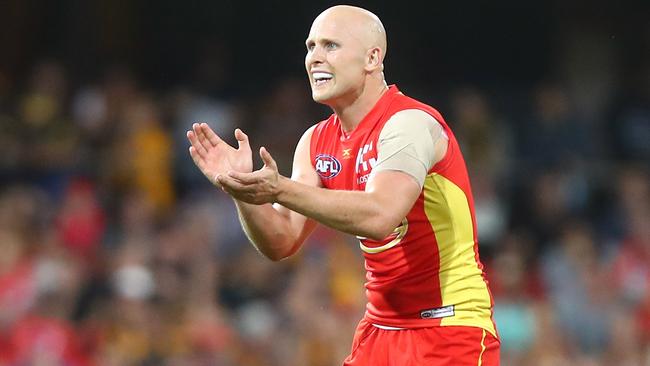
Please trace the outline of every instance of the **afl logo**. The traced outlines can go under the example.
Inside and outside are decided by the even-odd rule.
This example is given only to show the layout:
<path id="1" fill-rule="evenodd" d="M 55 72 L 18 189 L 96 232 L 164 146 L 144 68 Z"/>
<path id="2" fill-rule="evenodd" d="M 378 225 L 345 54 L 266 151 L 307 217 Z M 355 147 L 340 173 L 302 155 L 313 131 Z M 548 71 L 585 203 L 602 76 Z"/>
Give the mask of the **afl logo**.
<path id="1" fill-rule="evenodd" d="M 317 172 L 322 178 L 329 179 L 334 177 L 338 175 L 341 169 L 341 163 L 334 157 L 330 155 L 326 154 L 318 154 L 315 159 L 315 168 Z"/>

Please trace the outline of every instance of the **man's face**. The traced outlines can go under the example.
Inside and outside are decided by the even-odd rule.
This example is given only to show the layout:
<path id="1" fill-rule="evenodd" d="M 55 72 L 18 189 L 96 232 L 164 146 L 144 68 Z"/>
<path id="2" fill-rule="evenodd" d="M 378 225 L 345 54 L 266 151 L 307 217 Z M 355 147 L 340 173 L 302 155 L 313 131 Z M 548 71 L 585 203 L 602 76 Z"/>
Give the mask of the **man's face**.
<path id="1" fill-rule="evenodd" d="M 331 15 L 317 18 L 313 24 L 306 42 L 307 52 L 305 59 L 305 65 L 309 78 L 312 91 L 312 97 L 314 101 L 332 106 L 342 101 L 347 97 L 359 95 L 364 85 L 366 50 L 361 39 L 355 33 L 354 26 L 340 18 Z"/>

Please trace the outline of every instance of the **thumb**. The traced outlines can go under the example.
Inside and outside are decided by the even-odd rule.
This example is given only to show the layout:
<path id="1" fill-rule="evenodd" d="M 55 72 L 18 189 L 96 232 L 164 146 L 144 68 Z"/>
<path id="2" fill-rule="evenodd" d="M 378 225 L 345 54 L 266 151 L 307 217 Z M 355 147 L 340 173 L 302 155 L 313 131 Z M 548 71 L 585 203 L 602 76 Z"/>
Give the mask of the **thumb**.
<path id="1" fill-rule="evenodd" d="M 260 150 L 260 156 L 264 162 L 265 166 L 269 167 L 277 171 L 277 167 L 276 163 L 270 154 L 265 147 L 261 147 Z"/>
<path id="2" fill-rule="evenodd" d="M 240 149 L 243 147 L 251 149 L 250 148 L 249 141 L 248 137 L 241 129 L 237 128 L 234 133 L 236 139 L 238 143 Z"/>

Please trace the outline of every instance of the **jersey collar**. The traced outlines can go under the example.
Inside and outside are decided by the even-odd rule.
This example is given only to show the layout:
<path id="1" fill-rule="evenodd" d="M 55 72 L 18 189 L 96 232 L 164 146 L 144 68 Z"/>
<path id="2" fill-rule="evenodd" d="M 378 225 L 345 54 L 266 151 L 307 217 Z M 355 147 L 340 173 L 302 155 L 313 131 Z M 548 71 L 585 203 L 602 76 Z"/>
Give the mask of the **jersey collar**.
<path id="1" fill-rule="evenodd" d="M 379 121 L 386 111 L 394 97 L 399 93 L 401 93 L 395 84 L 392 84 L 363 119 L 356 128 L 348 133 L 344 132 L 337 115 L 336 120 L 339 126 L 339 132 L 341 140 L 348 140 L 357 136 L 362 135 L 367 131 L 372 129 Z"/>

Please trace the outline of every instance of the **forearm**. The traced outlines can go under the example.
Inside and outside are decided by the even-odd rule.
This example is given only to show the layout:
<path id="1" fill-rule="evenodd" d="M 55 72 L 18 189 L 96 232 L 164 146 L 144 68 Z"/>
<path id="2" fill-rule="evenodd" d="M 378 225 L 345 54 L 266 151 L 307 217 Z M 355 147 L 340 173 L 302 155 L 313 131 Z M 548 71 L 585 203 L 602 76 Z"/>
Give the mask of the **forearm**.
<path id="1" fill-rule="evenodd" d="M 298 248 L 303 241 L 299 233 L 295 233 L 291 226 L 290 217 L 280 212 L 270 204 L 258 205 L 250 204 L 234 199 L 242 227 L 248 238 L 258 251 L 268 258 L 275 261 L 280 260 L 293 254 Z"/>
<path id="2" fill-rule="evenodd" d="M 376 240 L 382 240 L 398 226 L 411 209 L 422 191 L 422 187 L 412 175 L 399 171 L 386 170 L 374 175 L 363 191 L 330 190 L 322 187 L 321 179 L 313 168 L 309 158 L 310 129 L 303 135 L 296 150 L 293 173 L 291 179 L 279 175 L 277 165 L 265 148 L 260 148 L 260 155 L 265 165 L 259 170 L 249 173 L 231 171 L 224 175 L 217 175 L 217 181 L 225 192 L 235 198 L 244 230 L 261 252 L 272 259 L 280 259 L 295 252 L 317 222 L 343 232 Z M 268 203 L 278 204 L 273 206 Z"/>
<path id="3" fill-rule="evenodd" d="M 279 182 L 279 193 L 276 199 L 282 206 L 311 218 L 320 223 L 334 229 L 354 235 L 380 240 L 390 234 L 399 224 L 403 218 L 388 207 L 387 202 L 371 192 L 357 191 L 332 190 L 304 185 L 286 178 L 281 178 Z"/>

